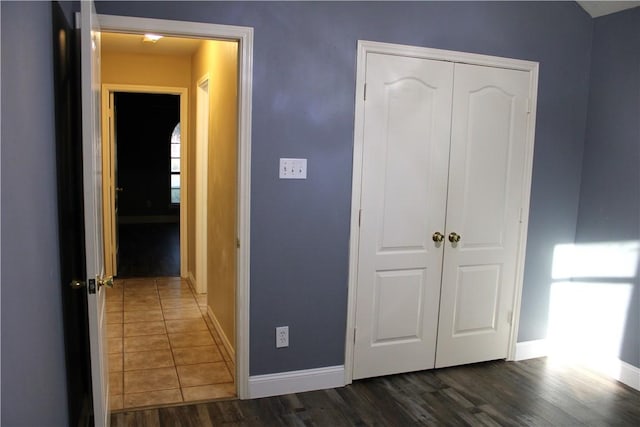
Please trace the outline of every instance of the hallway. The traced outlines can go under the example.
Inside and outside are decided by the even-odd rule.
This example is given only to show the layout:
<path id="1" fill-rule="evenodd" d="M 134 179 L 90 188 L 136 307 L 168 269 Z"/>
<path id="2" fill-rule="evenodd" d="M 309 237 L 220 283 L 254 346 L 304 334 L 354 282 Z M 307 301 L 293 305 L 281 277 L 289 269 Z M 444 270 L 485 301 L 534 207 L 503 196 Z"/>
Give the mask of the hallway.
<path id="1" fill-rule="evenodd" d="M 111 410 L 118 410 L 235 397 L 234 375 L 235 367 L 206 313 L 206 295 L 195 295 L 186 281 L 176 277 L 117 279 L 113 288 L 107 290 L 107 327 Z"/>

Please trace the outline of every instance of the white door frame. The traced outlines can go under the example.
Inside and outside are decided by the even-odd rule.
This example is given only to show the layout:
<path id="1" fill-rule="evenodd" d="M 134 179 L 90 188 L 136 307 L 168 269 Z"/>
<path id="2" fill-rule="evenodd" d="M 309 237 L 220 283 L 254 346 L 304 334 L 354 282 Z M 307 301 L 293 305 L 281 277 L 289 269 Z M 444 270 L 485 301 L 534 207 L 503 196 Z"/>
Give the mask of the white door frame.
<path id="1" fill-rule="evenodd" d="M 104 173 L 103 177 L 104 186 L 103 209 L 105 214 L 104 221 L 107 225 L 105 229 L 105 258 L 111 258 L 109 251 L 115 251 L 115 235 L 117 231 L 115 225 L 115 198 L 114 175 L 115 157 L 114 142 L 110 134 L 108 112 L 110 108 L 109 103 L 111 94 L 117 92 L 180 95 L 180 120 L 182 129 L 188 129 L 188 88 L 178 87 L 122 84 L 114 83 L 104 83 L 102 87 L 101 101 L 102 107 L 103 167 L 103 172 L 109 168 L 109 173 Z M 188 181 L 184 172 L 188 170 L 187 146 L 191 143 L 188 139 L 188 134 L 184 132 L 181 136 L 180 155 L 180 166 L 181 170 L 180 181 L 181 188 L 180 213 L 180 277 L 187 278 L 188 245 L 187 236 L 187 223 L 188 219 L 187 210 Z"/>
<path id="2" fill-rule="evenodd" d="M 345 352 L 345 384 L 353 383 L 353 375 L 356 299 L 358 271 L 359 235 L 359 225 L 361 198 L 364 137 L 364 108 L 366 60 L 369 53 L 376 53 L 445 61 L 526 71 L 530 73 L 529 114 L 526 142 L 524 176 L 522 189 L 523 199 L 521 210 L 518 251 L 516 265 L 516 281 L 513 306 L 512 326 L 507 360 L 513 360 L 515 356 L 524 270 L 530 199 L 536 114 L 539 63 L 535 62 L 483 55 L 420 47 L 359 40 L 357 51 L 357 64 L 354 135 L 354 144 L 352 178 L 352 191 L 349 254 L 348 298 Z"/>
<path id="3" fill-rule="evenodd" d="M 242 399 L 249 398 L 248 382 L 249 374 L 249 326 L 250 220 L 250 193 L 252 86 L 253 64 L 253 28 L 245 27 L 180 21 L 105 15 L 98 15 L 103 31 L 134 33 L 154 32 L 169 36 L 235 40 L 239 42 L 238 133 L 238 209 L 237 224 L 239 244 L 237 262 L 236 335 L 236 381 L 238 397 Z"/>
<path id="4" fill-rule="evenodd" d="M 209 120 L 210 110 L 209 73 L 197 80 L 196 87 L 196 105 L 195 120 L 196 132 L 195 169 L 196 173 L 195 182 L 196 186 L 195 191 L 196 196 L 195 211 L 195 233 L 196 237 L 195 248 L 195 281 L 194 285 L 197 292 L 202 294 L 208 292 L 208 269 L 207 264 L 208 244 L 207 221 L 208 191 L 208 174 L 210 125 Z"/>

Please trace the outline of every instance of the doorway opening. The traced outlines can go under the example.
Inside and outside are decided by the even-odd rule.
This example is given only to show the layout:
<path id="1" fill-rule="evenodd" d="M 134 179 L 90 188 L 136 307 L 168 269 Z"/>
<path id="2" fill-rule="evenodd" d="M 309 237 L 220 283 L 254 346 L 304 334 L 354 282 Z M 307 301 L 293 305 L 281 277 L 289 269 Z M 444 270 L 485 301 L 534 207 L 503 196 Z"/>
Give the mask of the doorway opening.
<path id="1" fill-rule="evenodd" d="M 110 92 L 113 99 L 112 115 L 114 132 L 111 137 L 115 155 L 115 252 L 118 278 L 149 277 L 178 277 L 180 273 L 180 95 L 130 92 Z"/>
<path id="2" fill-rule="evenodd" d="M 109 360 L 110 410 L 118 410 L 236 396 L 236 309 L 237 305 L 239 218 L 239 125 L 238 91 L 240 62 L 239 41 L 196 39 L 166 36 L 152 45 L 144 45 L 141 34 L 102 32 L 102 62 L 103 102 L 113 94 L 113 120 L 103 119 L 103 130 L 111 133 L 105 142 L 118 140 L 104 151 L 114 162 L 104 168 L 113 179 L 104 185 L 107 194 L 112 187 L 113 198 L 105 202 L 105 208 L 115 210 L 113 228 L 120 233 L 120 239 L 113 238 L 111 244 L 116 254 L 113 271 L 117 273 L 116 286 L 107 291 L 107 327 Z M 136 140 L 139 150 L 122 150 L 125 140 L 122 109 L 130 109 L 133 131 L 130 139 Z M 168 258 L 155 265 L 142 248 L 152 246 L 152 257 L 159 251 L 158 239 L 170 239 Z M 144 112 L 150 98 L 156 105 L 155 111 Z M 150 128 L 146 128 L 141 117 L 149 115 Z M 157 168 L 151 166 L 153 156 L 158 158 Z M 142 244 L 136 237 L 153 241 Z M 158 143 L 159 138 L 163 149 L 155 151 Z M 176 223 L 180 238 L 176 245 Z M 135 243 L 127 247 L 126 237 Z M 128 191 L 129 186 L 141 191 Z"/>

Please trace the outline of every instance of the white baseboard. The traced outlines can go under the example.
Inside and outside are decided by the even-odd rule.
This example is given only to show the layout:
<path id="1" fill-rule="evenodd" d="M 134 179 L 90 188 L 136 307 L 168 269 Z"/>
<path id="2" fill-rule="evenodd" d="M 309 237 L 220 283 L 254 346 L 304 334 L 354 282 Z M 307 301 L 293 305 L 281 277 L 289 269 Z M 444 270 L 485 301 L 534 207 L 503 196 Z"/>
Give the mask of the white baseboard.
<path id="1" fill-rule="evenodd" d="M 229 355 L 235 363 L 236 358 L 235 355 L 235 350 L 233 346 L 228 338 L 224 332 L 217 318 L 213 312 L 210 306 L 207 306 L 207 312 L 208 316 L 213 324 L 216 331 L 221 339 L 226 350 Z"/>
<path id="2" fill-rule="evenodd" d="M 640 391 L 640 368 L 634 366 L 630 364 L 620 360 L 619 363 L 619 369 L 611 373 L 611 376 L 615 379 L 625 384 L 630 387 Z"/>
<path id="3" fill-rule="evenodd" d="M 637 390 L 640 390 L 640 368 L 634 366 L 621 360 L 617 359 L 611 361 L 605 369 L 599 369 L 592 367 L 590 368 L 600 372 L 600 373 L 623 383 Z M 516 344 L 516 352 L 514 360 L 516 361 L 549 356 L 549 351 L 547 344 L 547 340 L 543 339 L 521 342 Z"/>
<path id="4" fill-rule="evenodd" d="M 273 374 L 249 376 L 249 398 L 257 398 L 281 395 L 286 394 L 341 387 L 344 386 L 344 365 L 335 366 L 313 369 L 285 372 Z"/>
<path id="5" fill-rule="evenodd" d="M 538 339 L 540 340 L 535 340 L 520 342 L 516 343 L 516 350 L 514 360 L 517 361 L 535 358 L 543 357 L 547 356 L 547 352 L 548 352 L 546 339 Z"/>

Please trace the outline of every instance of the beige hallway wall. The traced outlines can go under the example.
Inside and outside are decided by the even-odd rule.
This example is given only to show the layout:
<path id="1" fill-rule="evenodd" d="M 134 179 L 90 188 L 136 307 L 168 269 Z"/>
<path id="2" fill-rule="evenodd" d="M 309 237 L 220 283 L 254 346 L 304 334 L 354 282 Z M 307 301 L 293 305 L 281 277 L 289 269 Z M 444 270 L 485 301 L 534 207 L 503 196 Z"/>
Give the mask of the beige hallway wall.
<path id="1" fill-rule="evenodd" d="M 237 164 L 237 129 L 238 119 L 237 102 L 238 80 L 238 42 L 222 41 L 205 41 L 194 55 L 192 61 L 191 93 L 196 93 L 197 81 L 205 75 L 209 76 L 210 113 L 209 122 L 209 144 L 207 190 L 207 210 L 208 214 L 207 229 L 208 263 L 207 270 L 208 294 L 207 301 L 229 344 L 235 348 L 236 272 Z M 196 123 L 192 120 L 190 130 L 191 141 L 195 141 Z M 190 157 L 195 159 L 195 144 L 191 144 Z M 194 95 L 191 100 L 191 110 L 195 111 L 196 100 Z M 191 188 L 195 188 L 195 180 L 189 182 Z M 189 218 L 189 223 L 195 224 L 195 218 Z"/>
<path id="2" fill-rule="evenodd" d="M 102 52 L 101 77 L 102 83 L 109 84 L 122 84 L 156 86 L 190 87 L 191 78 L 191 57 L 187 55 L 182 56 L 166 55 L 154 55 L 108 52 Z"/>

